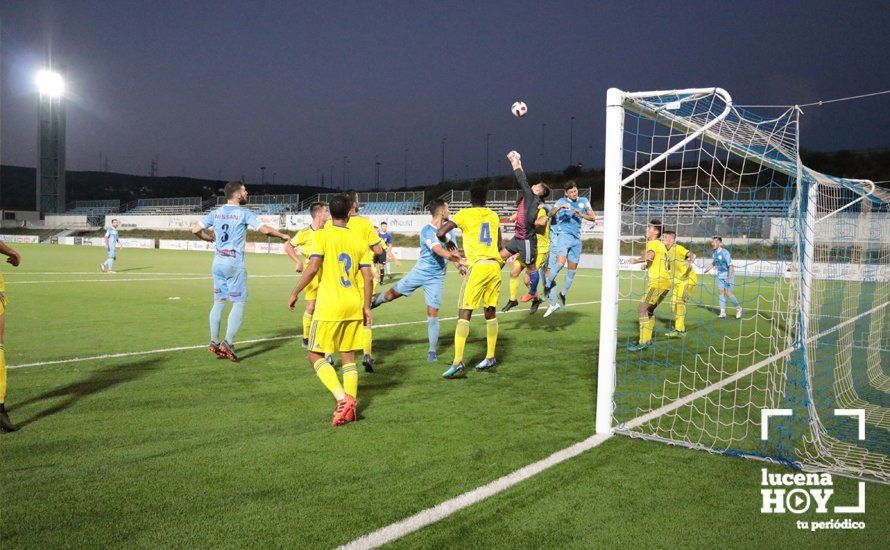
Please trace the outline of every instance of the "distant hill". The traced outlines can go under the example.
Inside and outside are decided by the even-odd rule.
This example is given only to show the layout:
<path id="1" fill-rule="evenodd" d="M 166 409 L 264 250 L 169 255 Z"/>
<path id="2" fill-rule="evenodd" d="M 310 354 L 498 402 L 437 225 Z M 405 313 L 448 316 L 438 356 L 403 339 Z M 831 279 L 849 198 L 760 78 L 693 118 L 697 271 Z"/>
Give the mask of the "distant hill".
<path id="1" fill-rule="evenodd" d="M 142 198 L 154 198 L 200 196 L 205 199 L 219 194 L 226 181 L 209 180 L 183 177 L 155 177 L 103 172 L 88 172 L 70 171 L 66 173 L 67 201 L 86 200 L 107 200 L 118 199 L 123 203 Z M 0 207 L 7 209 L 34 210 L 36 201 L 36 169 L 30 167 L 0 166 Z M 312 186 L 266 185 L 250 185 L 251 194 L 299 194 L 306 198 L 317 193 L 330 190 Z"/>
<path id="2" fill-rule="evenodd" d="M 68 201 L 85 200 L 117 199 L 124 203 L 140 198 L 154 198 L 200 196 L 205 199 L 219 194 L 225 182 L 183 177 L 154 177 L 102 172 L 83 172 L 69 171 L 67 175 Z M 818 152 L 803 150 L 801 154 L 804 164 L 818 171 L 835 176 L 885 181 L 890 180 L 890 148 L 861 151 Z M 35 168 L 0 165 L 0 208 L 33 210 L 35 203 Z M 571 166 L 561 172 L 529 173 L 529 181 L 534 182 L 543 180 L 555 187 L 573 178 L 581 189 L 590 187 L 592 191 L 591 201 L 596 209 L 602 206 L 604 175 L 602 169 L 584 170 Z M 449 181 L 431 185 L 396 189 L 400 191 L 412 190 L 425 191 L 425 202 L 442 195 L 453 189 L 467 189 L 476 182 L 488 183 L 490 189 L 516 189 L 515 177 L 510 174 L 474 180 Z M 328 189 L 312 186 L 264 185 L 250 184 L 251 194 L 299 194 L 306 199 L 319 192 L 332 192 Z M 890 189 L 890 184 L 884 182 L 883 187 Z"/>

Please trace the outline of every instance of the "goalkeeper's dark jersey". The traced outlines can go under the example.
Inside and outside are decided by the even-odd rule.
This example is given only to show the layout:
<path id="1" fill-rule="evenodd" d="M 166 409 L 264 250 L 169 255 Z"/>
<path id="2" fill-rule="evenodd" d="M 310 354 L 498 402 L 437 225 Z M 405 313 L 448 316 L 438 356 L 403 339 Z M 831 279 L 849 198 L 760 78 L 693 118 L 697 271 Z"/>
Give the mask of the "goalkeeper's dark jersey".
<path id="1" fill-rule="evenodd" d="M 524 171 L 520 169 L 515 169 L 514 174 L 519 182 L 522 193 L 522 197 L 518 206 L 515 224 L 514 238 L 526 240 L 527 239 L 536 239 L 535 227 L 534 223 L 541 203 L 539 196 L 535 195 L 528 183 Z"/>

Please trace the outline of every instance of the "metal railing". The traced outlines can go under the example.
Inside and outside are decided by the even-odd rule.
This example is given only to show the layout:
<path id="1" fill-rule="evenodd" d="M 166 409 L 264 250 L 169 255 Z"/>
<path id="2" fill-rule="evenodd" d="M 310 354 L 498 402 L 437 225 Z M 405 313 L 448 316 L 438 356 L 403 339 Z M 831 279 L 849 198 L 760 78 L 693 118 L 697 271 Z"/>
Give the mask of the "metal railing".
<path id="1" fill-rule="evenodd" d="M 510 203 L 517 204 L 521 196 L 521 192 L 517 189 L 508 189 L 506 190 L 489 190 L 486 196 L 486 203 Z M 468 204 L 470 200 L 469 190 L 452 190 L 439 197 L 449 203 L 464 204 Z M 552 189 L 547 201 L 551 203 L 563 197 L 566 194 L 564 189 L 559 188 L 557 189 Z M 583 188 L 579 190 L 579 196 L 590 199 L 592 190 L 589 188 Z"/>
<path id="2" fill-rule="evenodd" d="M 249 204 L 261 205 L 264 204 L 275 204 L 298 205 L 300 201 L 300 197 L 299 194 L 270 194 L 266 195 L 249 195 Z M 221 205 L 227 202 L 225 196 L 220 196 L 215 199 L 215 205 Z"/>

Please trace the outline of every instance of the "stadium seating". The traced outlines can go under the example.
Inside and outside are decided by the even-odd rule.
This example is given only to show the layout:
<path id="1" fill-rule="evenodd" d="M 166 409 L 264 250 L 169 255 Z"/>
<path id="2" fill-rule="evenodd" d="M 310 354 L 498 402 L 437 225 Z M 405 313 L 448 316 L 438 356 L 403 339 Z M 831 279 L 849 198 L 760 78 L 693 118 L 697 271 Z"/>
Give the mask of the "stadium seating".
<path id="1" fill-rule="evenodd" d="M 755 214 L 765 216 L 784 216 L 788 214 L 789 202 L 782 200 L 747 200 L 732 199 L 723 201 L 711 200 L 644 200 L 637 204 L 634 210 L 654 213 L 687 214 Z"/>

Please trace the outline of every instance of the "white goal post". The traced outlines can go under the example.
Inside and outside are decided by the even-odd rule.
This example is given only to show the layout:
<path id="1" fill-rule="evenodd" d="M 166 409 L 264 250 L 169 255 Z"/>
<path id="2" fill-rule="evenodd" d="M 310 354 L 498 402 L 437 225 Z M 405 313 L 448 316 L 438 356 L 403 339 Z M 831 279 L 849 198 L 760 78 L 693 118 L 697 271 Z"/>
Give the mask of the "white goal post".
<path id="1" fill-rule="evenodd" d="M 799 107 L 778 113 L 755 113 L 736 106 L 727 90 L 714 87 L 629 93 L 612 87 L 607 93 L 606 116 L 603 267 L 596 407 L 596 433 L 617 433 L 722 453 L 785 463 L 801 469 L 828 471 L 890 483 L 890 320 L 885 321 L 890 300 L 890 195 L 869 181 L 827 176 L 803 166 L 799 153 Z M 676 236 L 676 243 L 689 249 L 694 273 L 680 281 L 679 259 L 666 255 L 665 265 L 672 278 L 672 289 L 638 318 L 637 305 L 644 295 L 649 298 L 645 273 L 626 262 L 646 250 L 645 228 L 651 219 Z M 777 435 L 773 441 L 760 441 L 760 409 L 780 407 L 793 408 L 792 418 L 775 420 Z M 721 236 L 732 258 L 733 272 L 709 273 L 712 236 Z M 871 437 L 858 442 L 850 419 L 834 418 L 834 409 L 863 408 Z M 646 340 L 643 323 L 656 327 L 651 341 Z M 734 307 L 736 315 L 721 316 Z"/>

